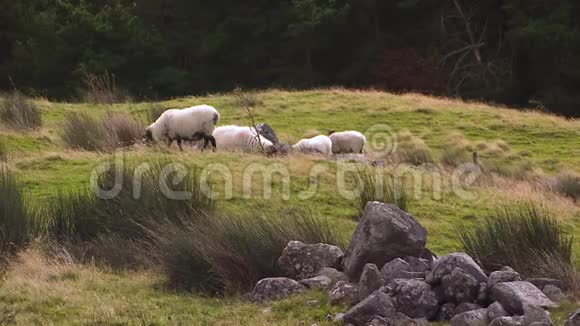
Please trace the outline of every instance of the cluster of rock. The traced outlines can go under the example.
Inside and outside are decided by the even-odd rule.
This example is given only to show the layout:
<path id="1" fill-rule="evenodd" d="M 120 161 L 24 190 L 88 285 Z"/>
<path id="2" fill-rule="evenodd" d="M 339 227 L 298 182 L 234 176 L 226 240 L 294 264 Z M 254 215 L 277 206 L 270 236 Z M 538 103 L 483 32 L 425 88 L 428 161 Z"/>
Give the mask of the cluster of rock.
<path id="1" fill-rule="evenodd" d="M 252 301 L 274 300 L 315 288 L 328 290 L 331 304 L 346 304 L 350 309 L 343 314 L 338 314 L 334 319 L 348 325 L 425 325 L 432 321 L 450 321 L 453 326 L 491 325 L 495 326 L 526 325 L 542 326 L 553 325 L 546 310 L 557 306 L 556 302 L 563 299 L 560 281 L 552 279 L 526 279 L 508 266 L 487 275 L 472 258 L 464 253 L 455 253 L 437 258 L 426 248 L 427 232 L 413 217 L 396 206 L 377 202 L 369 202 L 354 234 L 348 250 L 345 254 L 337 247 L 325 244 L 306 244 L 296 241 L 289 242 L 278 261 L 278 265 L 287 277 L 267 278 L 257 283 L 252 294 Z M 567 326 L 579 325 L 580 315 L 580 310 L 568 320 Z"/>

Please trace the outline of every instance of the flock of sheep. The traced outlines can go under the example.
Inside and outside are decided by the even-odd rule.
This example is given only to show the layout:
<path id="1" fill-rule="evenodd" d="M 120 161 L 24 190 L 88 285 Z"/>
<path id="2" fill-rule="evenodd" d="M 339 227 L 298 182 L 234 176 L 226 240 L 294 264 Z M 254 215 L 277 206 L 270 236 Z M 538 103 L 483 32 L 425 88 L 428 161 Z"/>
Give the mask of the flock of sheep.
<path id="1" fill-rule="evenodd" d="M 256 151 L 263 148 L 270 153 L 276 152 L 281 146 L 274 130 L 268 124 L 260 124 L 255 127 L 230 125 L 224 126 L 218 126 L 220 119 L 220 114 L 214 107 L 207 105 L 200 105 L 182 109 L 171 109 L 164 111 L 157 120 L 146 128 L 145 140 L 149 142 L 154 141 L 166 140 L 169 147 L 175 140 L 182 151 L 182 141 L 196 142 L 204 140 L 202 151 L 211 143 L 213 150 L 244 151 Z M 306 139 L 302 139 L 291 147 L 295 150 L 308 153 L 318 153 L 326 155 L 349 153 L 362 153 L 366 142 L 365 136 L 357 131 L 345 131 L 341 132 L 331 132 L 330 136 L 320 135 Z"/>

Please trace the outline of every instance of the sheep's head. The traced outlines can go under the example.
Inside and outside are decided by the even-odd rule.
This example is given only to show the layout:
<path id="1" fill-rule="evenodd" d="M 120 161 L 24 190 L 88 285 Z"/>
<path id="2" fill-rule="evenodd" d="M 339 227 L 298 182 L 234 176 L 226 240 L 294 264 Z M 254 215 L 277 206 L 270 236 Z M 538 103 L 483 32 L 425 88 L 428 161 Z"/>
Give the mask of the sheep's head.
<path id="1" fill-rule="evenodd" d="M 278 144 L 280 142 L 279 141 L 274 130 L 273 129 L 270 125 L 263 123 L 259 123 L 256 127 L 260 135 L 268 140 L 274 144 Z"/>
<path id="2" fill-rule="evenodd" d="M 147 143 L 151 143 L 153 141 L 153 137 L 152 132 L 149 126 L 145 131 L 145 133 L 143 137 L 143 141 Z"/>

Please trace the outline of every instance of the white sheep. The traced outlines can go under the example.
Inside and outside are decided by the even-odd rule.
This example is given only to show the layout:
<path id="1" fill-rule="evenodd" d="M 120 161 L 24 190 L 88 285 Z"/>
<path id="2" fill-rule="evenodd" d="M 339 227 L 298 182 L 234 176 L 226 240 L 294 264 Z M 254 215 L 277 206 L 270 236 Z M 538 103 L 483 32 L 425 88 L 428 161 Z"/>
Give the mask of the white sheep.
<path id="1" fill-rule="evenodd" d="M 361 133 L 357 131 L 351 131 L 335 132 L 331 131 L 329 136 L 332 142 L 332 152 L 336 154 L 345 153 L 363 153 L 364 146 L 367 140 L 365 136 Z"/>
<path id="2" fill-rule="evenodd" d="M 164 111 L 156 121 L 146 128 L 145 140 L 150 141 L 158 141 L 164 138 L 168 140 L 168 147 L 175 139 L 180 149 L 182 151 L 182 140 L 196 141 L 204 139 L 204 150 L 210 141 L 214 150 L 216 149 L 216 140 L 212 135 L 220 119 L 220 113 L 213 107 L 205 104 L 182 109 L 171 109 Z"/>
<path id="3" fill-rule="evenodd" d="M 256 128 L 247 126 L 228 125 L 217 127 L 213 133 L 217 146 L 221 149 L 232 151 L 237 151 L 235 150 L 254 152 L 262 149 L 271 150 L 273 149 L 273 143 L 261 135 L 260 140 L 262 146 L 259 146 Z"/>
<path id="4" fill-rule="evenodd" d="M 323 135 L 319 135 L 314 137 L 306 139 L 302 139 L 292 146 L 293 149 L 303 152 L 315 152 L 320 153 L 326 155 L 332 155 L 332 142 L 330 137 Z"/>

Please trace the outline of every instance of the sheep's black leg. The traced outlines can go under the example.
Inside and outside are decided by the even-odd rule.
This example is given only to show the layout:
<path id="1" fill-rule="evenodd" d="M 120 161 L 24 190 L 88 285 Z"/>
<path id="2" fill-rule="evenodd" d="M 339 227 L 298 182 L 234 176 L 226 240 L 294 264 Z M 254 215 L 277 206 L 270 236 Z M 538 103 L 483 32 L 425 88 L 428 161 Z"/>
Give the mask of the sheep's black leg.
<path id="1" fill-rule="evenodd" d="M 208 138 L 212 145 L 212 150 L 215 152 L 217 148 L 216 142 L 215 138 L 211 135 L 209 136 L 208 137 Z"/>
<path id="2" fill-rule="evenodd" d="M 204 143 L 202 149 L 202 151 L 206 149 L 209 143 L 209 140 L 207 136 L 203 136 Z"/>
<path id="3" fill-rule="evenodd" d="M 170 147 L 173 141 L 173 139 L 172 138 L 168 138 L 167 142 L 167 146 Z"/>
<path id="4" fill-rule="evenodd" d="M 180 138 L 178 138 L 177 141 L 178 146 L 181 152 L 182 150 L 183 152 L 182 143 L 182 139 Z"/>

